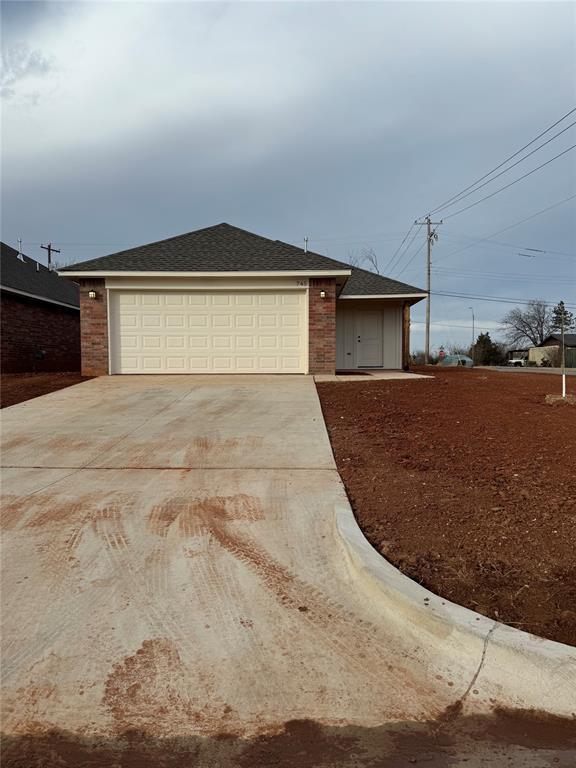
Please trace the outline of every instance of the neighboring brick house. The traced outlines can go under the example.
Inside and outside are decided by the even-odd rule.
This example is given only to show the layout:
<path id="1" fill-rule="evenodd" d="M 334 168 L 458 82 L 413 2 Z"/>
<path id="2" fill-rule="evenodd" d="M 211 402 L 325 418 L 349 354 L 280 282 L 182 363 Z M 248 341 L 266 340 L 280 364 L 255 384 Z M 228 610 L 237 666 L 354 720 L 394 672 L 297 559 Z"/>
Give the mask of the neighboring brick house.
<path id="1" fill-rule="evenodd" d="M 1 332 L 0 347 L 1 351 L 0 368 L 3 373 L 78 371 L 80 367 L 80 336 L 79 289 L 76 283 L 59 277 L 57 273 L 28 257 L 20 255 L 13 247 L 0 243 L 0 308 Z"/>
<path id="2" fill-rule="evenodd" d="M 221 224 L 60 269 L 60 274 L 80 283 L 82 370 L 84 375 L 155 373 L 333 373 L 337 369 L 408 368 L 410 306 L 427 296 L 422 290 L 276 240 L 268 239 L 227 224 Z"/>

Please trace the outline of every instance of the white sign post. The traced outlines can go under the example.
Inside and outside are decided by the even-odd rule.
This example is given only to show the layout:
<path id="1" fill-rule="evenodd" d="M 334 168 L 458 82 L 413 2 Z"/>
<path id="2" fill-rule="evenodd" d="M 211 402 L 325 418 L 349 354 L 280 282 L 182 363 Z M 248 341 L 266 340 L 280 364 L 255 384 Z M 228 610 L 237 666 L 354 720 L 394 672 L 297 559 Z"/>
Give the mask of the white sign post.
<path id="1" fill-rule="evenodd" d="M 562 398 L 565 399 L 566 397 L 566 383 L 565 360 L 565 342 L 564 335 L 565 317 L 565 313 L 563 309 L 561 319 L 561 344 L 562 348 L 561 353 L 561 361 L 562 383 Z"/>

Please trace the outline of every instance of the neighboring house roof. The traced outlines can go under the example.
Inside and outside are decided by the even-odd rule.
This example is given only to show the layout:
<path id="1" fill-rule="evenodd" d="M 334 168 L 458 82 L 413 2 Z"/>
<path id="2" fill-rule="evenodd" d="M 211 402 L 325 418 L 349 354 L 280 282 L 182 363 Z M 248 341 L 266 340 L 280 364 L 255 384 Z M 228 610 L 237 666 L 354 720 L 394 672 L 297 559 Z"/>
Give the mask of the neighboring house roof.
<path id="1" fill-rule="evenodd" d="M 63 275 L 106 274 L 141 272 L 178 272 L 182 273 L 205 272 L 335 272 L 348 278 L 340 295 L 344 298 L 393 295 L 420 298 L 426 295 L 424 291 L 413 286 L 390 279 L 310 251 L 276 240 L 271 240 L 231 225 L 223 223 L 192 232 L 76 264 L 60 270 Z"/>
<path id="2" fill-rule="evenodd" d="M 279 241 L 271 240 L 225 223 L 220 224 L 76 264 L 59 271 L 63 273 L 70 272 L 207 272 L 314 271 L 351 270 L 349 265 Z"/>
<path id="3" fill-rule="evenodd" d="M 18 251 L 3 242 L 0 245 L 0 288 L 13 293 L 43 301 L 59 304 L 74 308 L 79 308 L 79 288 L 77 284 L 71 281 L 60 278 L 56 272 L 50 270 L 45 266 L 24 255 L 22 261 L 18 256 Z"/>
<path id="4" fill-rule="evenodd" d="M 566 347 L 576 347 L 576 333 L 564 333 L 564 343 Z M 551 340 L 556 340 L 560 345 L 562 338 L 561 333 L 552 333 L 538 346 L 540 347 L 544 345 Z"/>
<path id="5" fill-rule="evenodd" d="M 379 275 L 360 268 L 354 267 L 351 275 L 346 282 L 339 298 L 351 298 L 357 296 L 388 296 L 392 295 L 405 296 L 418 296 L 423 297 L 427 294 L 420 289 L 408 284 L 394 280 L 390 278 Z"/>

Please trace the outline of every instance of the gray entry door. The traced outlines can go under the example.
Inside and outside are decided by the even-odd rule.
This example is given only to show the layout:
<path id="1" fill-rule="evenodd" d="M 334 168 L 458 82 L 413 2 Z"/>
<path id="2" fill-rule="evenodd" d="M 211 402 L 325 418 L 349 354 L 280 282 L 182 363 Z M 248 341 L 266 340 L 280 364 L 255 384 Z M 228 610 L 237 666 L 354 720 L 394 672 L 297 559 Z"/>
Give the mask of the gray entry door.
<path id="1" fill-rule="evenodd" d="M 356 317 L 356 363 L 357 367 L 383 367 L 383 341 L 382 312 L 378 311 L 359 311 Z"/>

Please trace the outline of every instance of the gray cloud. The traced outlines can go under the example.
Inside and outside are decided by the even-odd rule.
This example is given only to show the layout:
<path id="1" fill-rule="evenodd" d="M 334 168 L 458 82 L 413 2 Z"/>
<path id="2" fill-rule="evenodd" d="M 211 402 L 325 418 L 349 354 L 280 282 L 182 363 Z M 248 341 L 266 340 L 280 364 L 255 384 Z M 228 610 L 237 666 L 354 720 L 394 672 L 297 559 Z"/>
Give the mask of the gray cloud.
<path id="1" fill-rule="evenodd" d="M 31 77 L 44 77 L 54 70 L 54 63 L 39 50 L 31 49 L 25 42 L 4 48 L 2 54 L 2 71 L 0 79 L 0 95 L 5 98 L 10 98 L 16 95 L 19 85 Z"/>

